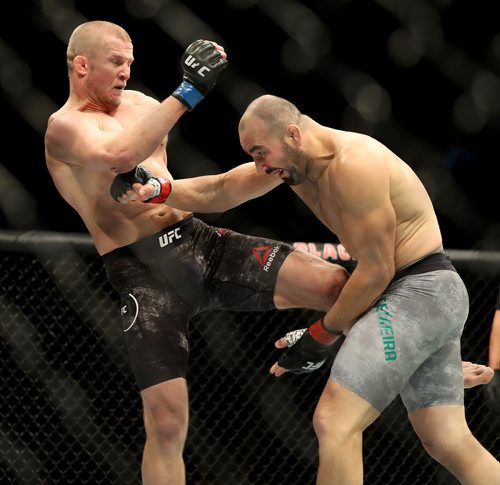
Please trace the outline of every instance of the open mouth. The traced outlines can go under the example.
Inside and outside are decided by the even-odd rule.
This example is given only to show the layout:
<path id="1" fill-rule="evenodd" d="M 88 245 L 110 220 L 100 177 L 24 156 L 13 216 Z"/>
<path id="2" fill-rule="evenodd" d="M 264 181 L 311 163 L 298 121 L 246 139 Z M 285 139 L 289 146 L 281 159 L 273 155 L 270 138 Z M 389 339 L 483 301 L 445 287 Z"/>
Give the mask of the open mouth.
<path id="1" fill-rule="evenodd" d="M 284 174 L 284 170 L 282 169 L 274 168 L 272 169 L 268 169 L 267 172 L 268 174 L 278 176 L 276 177 L 282 178 L 283 174 Z"/>

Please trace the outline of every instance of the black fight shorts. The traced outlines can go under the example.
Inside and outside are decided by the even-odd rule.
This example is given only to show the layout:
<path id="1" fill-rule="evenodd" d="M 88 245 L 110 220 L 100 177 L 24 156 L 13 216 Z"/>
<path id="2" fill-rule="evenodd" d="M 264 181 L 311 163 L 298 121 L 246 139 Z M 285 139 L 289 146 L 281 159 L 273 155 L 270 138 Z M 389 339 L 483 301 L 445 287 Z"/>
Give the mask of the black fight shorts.
<path id="1" fill-rule="evenodd" d="M 263 311 L 275 309 L 273 298 L 278 271 L 286 257 L 293 251 L 293 247 L 283 242 L 240 234 L 229 230 L 212 227 L 192 216 L 147 238 L 105 254 L 103 258 L 109 279 L 121 298 L 121 310 L 123 329 L 132 368 L 140 389 L 177 377 L 186 377 L 189 350 L 187 321 L 193 316 L 206 310 Z"/>

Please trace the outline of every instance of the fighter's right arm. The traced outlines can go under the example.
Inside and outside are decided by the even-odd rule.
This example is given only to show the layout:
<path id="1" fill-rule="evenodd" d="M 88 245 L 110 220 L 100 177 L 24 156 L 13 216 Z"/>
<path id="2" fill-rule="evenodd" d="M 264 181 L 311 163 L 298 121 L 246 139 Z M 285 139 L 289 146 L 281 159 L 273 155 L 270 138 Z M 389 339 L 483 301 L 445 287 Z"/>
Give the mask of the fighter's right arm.
<path id="1" fill-rule="evenodd" d="M 257 173 L 254 162 L 249 162 L 240 165 L 224 173 L 177 180 L 173 180 L 172 192 L 166 202 L 170 206 L 183 210 L 204 213 L 217 213 L 226 211 L 252 199 L 262 196 L 282 183 L 283 181 L 277 177 L 264 173 Z"/>
<path id="2" fill-rule="evenodd" d="M 205 40 L 199 40 L 192 43 L 185 51 L 181 60 L 181 66 L 183 73 L 183 81 L 173 93 L 161 103 L 148 96 L 135 91 L 126 91 L 121 96 L 127 96 L 130 103 L 138 113 L 145 113 L 134 117 L 134 121 L 123 126 L 113 116 L 107 116 L 104 120 L 99 113 L 88 110 L 75 109 L 57 113 L 50 117 L 45 137 L 46 155 L 47 160 L 56 160 L 94 170 L 112 170 L 118 173 L 128 172 L 150 156 L 157 149 L 183 113 L 194 108 L 215 85 L 218 77 L 227 65 L 225 50 L 219 44 Z"/>
<path id="3" fill-rule="evenodd" d="M 145 107 L 145 114 L 135 120 L 124 128 L 115 120 L 110 117 L 106 117 L 106 127 L 102 127 L 98 116 L 74 110 L 60 113 L 50 118 L 45 136 L 45 143 L 47 159 L 55 159 L 73 165 L 81 166 L 93 170 L 112 170 L 118 172 L 125 172 L 130 170 L 147 158 L 157 149 L 173 126 L 187 109 L 184 105 L 172 96 L 159 103 L 153 99 L 139 93 L 133 93 Z"/>

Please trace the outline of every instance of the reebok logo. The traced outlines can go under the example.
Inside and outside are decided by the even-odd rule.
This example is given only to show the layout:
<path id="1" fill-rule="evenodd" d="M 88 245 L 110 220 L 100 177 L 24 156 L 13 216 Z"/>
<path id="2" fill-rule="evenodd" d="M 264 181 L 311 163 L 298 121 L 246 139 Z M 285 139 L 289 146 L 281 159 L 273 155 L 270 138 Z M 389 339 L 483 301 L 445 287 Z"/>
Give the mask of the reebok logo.
<path id="1" fill-rule="evenodd" d="M 257 247 L 252 250 L 253 254 L 262 266 L 264 271 L 268 272 L 271 266 L 275 256 L 279 250 L 279 246 L 271 247 L 273 246 L 264 246 L 262 247 Z"/>
<path id="2" fill-rule="evenodd" d="M 272 249 L 272 246 L 265 246 L 261 247 L 257 247 L 252 250 L 253 255 L 254 255 L 261 265 L 264 266 L 265 263 Z"/>
<path id="3" fill-rule="evenodd" d="M 166 234 L 164 234 L 158 238 L 159 240 L 160 247 L 164 247 L 171 243 L 175 239 L 179 239 L 183 237 L 179 234 L 180 228 L 176 228 L 176 229 L 168 231 Z"/>

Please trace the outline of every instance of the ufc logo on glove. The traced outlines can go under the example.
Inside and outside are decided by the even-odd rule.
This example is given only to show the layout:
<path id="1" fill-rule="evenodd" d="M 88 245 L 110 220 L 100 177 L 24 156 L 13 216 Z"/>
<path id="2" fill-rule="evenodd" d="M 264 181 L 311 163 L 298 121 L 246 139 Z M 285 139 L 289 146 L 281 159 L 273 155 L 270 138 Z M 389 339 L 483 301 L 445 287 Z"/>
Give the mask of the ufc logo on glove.
<path id="1" fill-rule="evenodd" d="M 195 58 L 193 56 L 189 55 L 185 60 L 184 62 L 185 64 L 193 69 L 196 69 L 200 64 L 200 62 L 197 62 Z M 205 73 L 206 71 L 210 72 L 211 70 L 210 68 L 206 66 L 202 66 L 201 68 L 197 70 L 197 72 L 201 77 L 205 77 Z"/>

